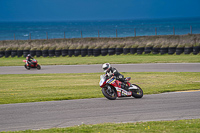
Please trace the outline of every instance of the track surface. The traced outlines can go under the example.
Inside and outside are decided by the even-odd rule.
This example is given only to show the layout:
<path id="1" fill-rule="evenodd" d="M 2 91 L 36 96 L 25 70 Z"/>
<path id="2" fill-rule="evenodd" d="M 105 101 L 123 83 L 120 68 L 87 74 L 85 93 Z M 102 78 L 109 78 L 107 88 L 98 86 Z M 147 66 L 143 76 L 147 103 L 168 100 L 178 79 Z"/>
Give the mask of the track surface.
<path id="1" fill-rule="evenodd" d="M 194 92 L 181 92 L 158 94 L 150 95 L 146 95 L 141 99 L 127 98 L 123 98 L 112 101 L 105 98 L 84 99 L 76 100 L 53 101 L 47 102 L 24 103 L 16 104 L 8 104 L 0 105 L 0 131 L 11 131 L 31 129 L 43 129 L 57 127 L 66 127 L 75 125 L 86 124 L 92 124 L 108 122 L 127 122 L 146 121 L 169 120 L 189 119 L 193 119 L 200 118 L 200 91 L 196 91 Z M 121 72 L 200 72 L 200 63 L 188 63 L 184 64 L 176 63 L 160 63 L 156 64 L 114 64 L 113 66 L 117 68 Z M 68 66 L 42 66 L 42 70 L 38 70 L 34 69 L 29 71 L 22 67 L 0 67 L 0 74 L 25 74 L 48 73 L 87 73 L 102 72 L 101 65 L 87 65 L 79 66 L 72 65 Z"/>
<path id="2" fill-rule="evenodd" d="M 92 124 L 108 122 L 127 122 L 148 121 L 169 120 L 192 119 L 200 118 L 200 90 L 195 92 L 185 92 L 165 93 L 161 94 L 145 95 L 142 99 L 126 98 L 117 99 L 113 101 L 105 98 L 84 99 L 76 100 L 55 101 L 34 103 L 26 103 L 14 104 L 0 105 L 0 131 L 16 130 L 35 129 L 41 129 L 57 127 L 66 127 L 75 125 L 88 124 Z"/>
<path id="3" fill-rule="evenodd" d="M 39 74 L 46 73 L 91 73 L 102 72 L 101 65 L 102 64 L 98 64 L 96 65 L 62 65 L 46 66 L 42 66 L 42 69 L 40 70 L 35 69 L 27 70 L 22 66 L 16 66 L 4 67 L 0 67 L 0 74 Z M 150 63 L 148 64 L 112 64 L 112 66 L 117 68 L 120 72 L 200 72 L 200 63 Z"/>

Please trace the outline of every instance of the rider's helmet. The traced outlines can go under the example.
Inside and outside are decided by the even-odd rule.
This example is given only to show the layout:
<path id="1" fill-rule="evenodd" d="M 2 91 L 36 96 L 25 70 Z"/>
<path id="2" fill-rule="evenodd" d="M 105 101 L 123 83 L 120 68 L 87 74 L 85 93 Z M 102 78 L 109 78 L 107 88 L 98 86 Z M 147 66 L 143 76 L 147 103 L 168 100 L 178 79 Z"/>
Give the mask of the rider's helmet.
<path id="1" fill-rule="evenodd" d="M 29 55 L 28 53 L 27 57 L 31 57 L 30 53 Z"/>
<path id="2" fill-rule="evenodd" d="M 104 71 L 105 72 L 112 66 L 108 63 L 104 63 L 102 66 L 102 68 Z"/>

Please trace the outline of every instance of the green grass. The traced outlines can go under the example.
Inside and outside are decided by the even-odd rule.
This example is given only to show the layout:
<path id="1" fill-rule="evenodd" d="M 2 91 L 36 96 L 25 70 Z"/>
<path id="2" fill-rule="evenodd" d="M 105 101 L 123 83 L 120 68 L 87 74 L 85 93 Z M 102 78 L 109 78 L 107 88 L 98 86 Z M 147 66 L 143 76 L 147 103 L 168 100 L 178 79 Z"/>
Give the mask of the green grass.
<path id="1" fill-rule="evenodd" d="M 104 73 L 93 73 L 85 74 L 87 73 L 79 74 L 81 73 L 73 74 L 69 74 L 16 74 L 0 75 L 0 104 L 19 103 L 29 102 L 48 101 L 60 100 L 77 99 L 92 98 L 96 98 L 103 97 L 101 90 L 99 86 L 99 76 Z M 200 89 L 200 73 L 196 72 L 139 72 L 131 73 L 121 73 L 128 77 L 132 77 L 131 82 L 139 85 L 143 90 L 145 94 L 153 94 L 167 92 L 185 90 L 193 90 Z"/>
<path id="2" fill-rule="evenodd" d="M 101 90 L 98 84 L 99 80 L 99 76 L 104 73 L 93 73 L 89 74 L 29 74 L 25 75 L 21 74 L 15 75 L 0 75 L 0 104 L 20 103 L 29 102 L 49 101 L 74 99 L 93 98 L 103 97 Z M 56 128 L 44 130 L 36 130 L 18 131 L 19 133 L 40 132 L 44 133 L 47 132 L 68 132 L 66 133 L 75 132 L 87 132 L 102 133 L 113 132 L 117 133 L 126 132 L 171 132 L 176 133 L 183 132 L 194 133 L 200 132 L 200 119 L 195 119 L 193 120 L 167 121 L 149 122 L 125 123 L 115 124 L 111 123 L 92 125 L 83 125 L 65 128 Z M 154 94 L 166 92 L 200 89 L 200 73 L 190 72 L 142 72 L 136 72 L 134 73 L 123 73 L 126 77 L 130 76 L 132 78 L 131 82 L 139 85 L 143 90 L 145 94 Z M 121 55 L 90 57 L 60 57 L 46 58 L 42 57 L 36 58 L 41 65 L 59 65 L 94 64 L 102 64 L 107 62 L 119 64 L 136 63 L 193 63 L 200 62 L 200 55 L 185 55 Z M 21 57 L 8 58 L 0 58 L 0 66 L 21 66 L 25 64 L 21 61 L 25 59 Z"/>
<path id="3" fill-rule="evenodd" d="M 134 133 L 167 133 L 199 133 L 200 131 L 200 119 L 193 119 L 191 120 L 186 120 L 168 121 L 164 121 L 146 122 L 126 123 L 116 123 L 118 124 L 110 123 L 101 124 L 91 125 L 81 125 L 72 127 L 62 128 L 55 128 L 43 130 L 28 130 L 24 131 L 8 132 L 9 133 Z"/>
<path id="4" fill-rule="evenodd" d="M 94 57 L 95 56 L 85 57 L 80 57 L 82 56 L 74 57 L 35 57 L 39 62 L 39 64 L 44 65 L 71 65 L 90 64 L 102 64 L 106 62 L 108 62 L 112 64 L 116 64 L 139 63 L 195 63 L 200 62 L 200 54 L 196 55 L 191 54 L 189 55 L 183 55 L 185 54 L 179 55 L 155 55 L 151 54 L 145 55 L 146 54 L 140 55 L 136 55 L 138 54 L 132 55 L 130 54 L 126 55 L 122 55 L 102 56 Z M 12 57 L 7 58 L 3 57 L 4 58 L 0 58 L 0 66 L 23 66 L 24 64 L 24 62 L 22 60 L 26 59 L 22 57 L 16 57 L 12 58 Z"/>

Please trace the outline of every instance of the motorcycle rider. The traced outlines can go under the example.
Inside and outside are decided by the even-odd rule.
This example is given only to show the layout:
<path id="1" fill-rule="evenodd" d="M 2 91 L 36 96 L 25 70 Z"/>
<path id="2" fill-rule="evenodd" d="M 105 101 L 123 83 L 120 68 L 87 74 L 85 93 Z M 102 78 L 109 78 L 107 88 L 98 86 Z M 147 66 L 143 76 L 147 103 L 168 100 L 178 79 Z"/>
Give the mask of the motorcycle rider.
<path id="1" fill-rule="evenodd" d="M 104 72 L 106 72 L 106 77 L 109 78 L 113 76 L 116 76 L 116 79 L 120 81 L 126 85 L 123 87 L 121 87 L 127 90 L 130 88 L 128 87 L 132 87 L 132 84 L 124 79 L 124 76 L 118 72 L 116 68 L 112 67 L 111 66 L 109 63 L 104 63 L 102 66 L 102 70 L 103 68 Z M 126 86 L 127 83 L 128 86 Z"/>
<path id="2" fill-rule="evenodd" d="M 30 67 L 31 63 L 31 62 L 33 58 L 29 53 L 26 58 L 26 60 L 28 65 L 26 65 Z"/>

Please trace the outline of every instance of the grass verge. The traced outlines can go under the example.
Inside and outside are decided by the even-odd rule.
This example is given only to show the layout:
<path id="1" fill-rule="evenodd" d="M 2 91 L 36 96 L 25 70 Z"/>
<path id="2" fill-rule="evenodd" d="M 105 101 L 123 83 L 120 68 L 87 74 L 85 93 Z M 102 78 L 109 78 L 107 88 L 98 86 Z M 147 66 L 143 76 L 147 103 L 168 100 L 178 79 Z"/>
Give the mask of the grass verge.
<path id="1" fill-rule="evenodd" d="M 44 65 L 72 65 L 91 64 L 102 64 L 106 62 L 108 62 L 112 64 L 121 64 L 140 63 L 195 63 L 200 62 L 200 54 L 196 55 L 191 54 L 189 55 L 183 55 L 185 54 L 179 55 L 156 55 L 150 54 L 144 55 L 146 54 L 140 55 L 130 55 L 132 54 L 125 55 L 121 54 L 123 55 L 101 56 L 96 57 L 92 56 L 82 57 L 81 56 L 75 57 L 36 57 L 36 58 L 39 62 L 39 64 Z M 25 58 L 21 57 L 11 57 L 7 58 L 3 57 L 4 58 L 0 58 L 0 66 L 23 66 L 24 64 L 22 60 L 25 60 Z"/>
<path id="2" fill-rule="evenodd" d="M 0 104 L 21 103 L 28 102 L 49 101 L 60 100 L 77 99 L 92 98 L 96 98 L 103 97 L 101 90 L 99 86 L 99 76 L 103 73 L 85 73 L 69 74 L 20 74 L 16 75 L 14 74 L 4 75 L 0 75 Z M 138 84 L 143 90 L 145 94 L 154 94 L 158 93 L 167 92 L 187 90 L 193 90 L 200 89 L 200 74 L 197 72 L 138 72 L 122 73 L 127 77 L 132 77 L 131 83 Z"/>
<path id="3" fill-rule="evenodd" d="M 44 130 L 31 130 L 12 132 L 8 132 L 11 133 L 50 133 L 48 132 L 55 133 L 61 133 L 59 132 L 66 133 L 133 133 L 131 132 L 138 133 L 147 133 L 151 132 L 160 133 L 167 133 L 165 132 L 172 133 L 199 133 L 200 123 L 200 119 L 194 119 L 190 120 L 186 120 L 168 121 L 164 121 L 146 122 L 126 123 L 116 123 L 118 124 L 110 123 L 101 124 L 91 125 L 81 125 L 72 127 L 62 128 L 55 128 Z"/>

